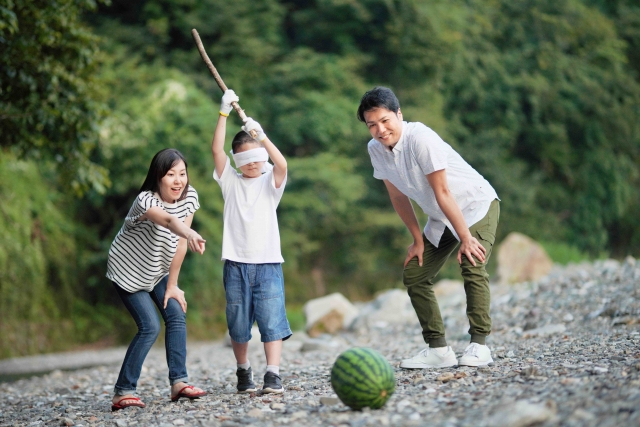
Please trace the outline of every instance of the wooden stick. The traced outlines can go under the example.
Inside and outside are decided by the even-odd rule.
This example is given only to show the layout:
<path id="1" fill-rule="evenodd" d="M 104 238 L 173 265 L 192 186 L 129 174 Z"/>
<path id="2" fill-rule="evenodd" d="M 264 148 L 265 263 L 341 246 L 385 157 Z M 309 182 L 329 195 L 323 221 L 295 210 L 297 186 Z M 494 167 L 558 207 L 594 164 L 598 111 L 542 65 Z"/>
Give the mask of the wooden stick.
<path id="1" fill-rule="evenodd" d="M 227 87 L 220 76 L 217 70 L 208 56 L 205 50 L 199 35 L 196 29 L 192 29 L 191 33 L 199 51 L 200 55 L 210 71 L 223 93 L 227 90 Z M 247 121 L 247 116 L 237 102 L 233 101 L 231 105 L 238 114 L 241 119 L 243 123 Z M 250 133 L 253 138 L 257 138 L 257 134 L 253 129 Z"/>

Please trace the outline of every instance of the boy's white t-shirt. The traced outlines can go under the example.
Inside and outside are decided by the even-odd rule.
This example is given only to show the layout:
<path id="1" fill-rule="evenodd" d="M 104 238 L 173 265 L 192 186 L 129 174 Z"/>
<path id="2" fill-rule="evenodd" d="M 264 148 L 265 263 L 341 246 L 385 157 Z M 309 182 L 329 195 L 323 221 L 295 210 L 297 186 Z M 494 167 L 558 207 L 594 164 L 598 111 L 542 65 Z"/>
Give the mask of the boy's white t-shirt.
<path id="1" fill-rule="evenodd" d="M 256 178 L 245 178 L 230 165 L 230 160 L 228 156 L 222 176 L 218 176 L 217 171 L 213 171 L 213 177 L 221 187 L 224 200 L 222 260 L 256 264 L 267 263 L 280 263 L 285 262 L 281 254 L 280 241 L 276 209 L 282 197 L 287 179 L 286 175 L 279 188 L 275 188 L 275 179 L 272 170 Z"/>

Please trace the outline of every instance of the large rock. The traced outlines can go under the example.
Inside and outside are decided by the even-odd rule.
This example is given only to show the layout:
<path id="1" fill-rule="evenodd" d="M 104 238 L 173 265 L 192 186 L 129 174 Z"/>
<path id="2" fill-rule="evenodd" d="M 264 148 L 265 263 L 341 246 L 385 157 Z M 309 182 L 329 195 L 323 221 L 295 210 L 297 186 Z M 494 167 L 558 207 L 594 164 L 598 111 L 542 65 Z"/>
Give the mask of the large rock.
<path id="1" fill-rule="evenodd" d="M 358 309 L 345 297 L 339 293 L 334 293 L 329 295 L 308 301 L 303 307 L 303 311 L 306 318 L 306 329 L 309 336 L 316 337 L 324 333 L 334 333 L 349 326 L 358 313 Z"/>
<path id="2" fill-rule="evenodd" d="M 253 347 L 257 345 L 262 345 L 261 342 L 261 335 L 259 329 L 257 325 L 253 325 L 251 331 L 251 339 L 249 340 L 249 344 Z M 223 341 L 224 345 L 228 347 L 232 347 L 231 339 L 229 335 L 228 330 L 223 339 Z"/>
<path id="3" fill-rule="evenodd" d="M 362 306 L 360 312 L 351 325 L 352 329 L 357 329 L 361 327 L 380 326 L 385 326 L 389 324 L 397 324 L 402 323 L 417 322 L 417 318 L 406 290 L 396 289 L 391 289 L 380 294 L 372 301 Z"/>
<path id="4" fill-rule="evenodd" d="M 462 280 L 442 279 L 435 283 L 433 290 L 435 295 L 438 299 L 450 296 L 450 295 L 458 293 L 464 293 L 464 284 Z"/>
<path id="5" fill-rule="evenodd" d="M 536 242 L 532 239 L 520 233 L 511 232 L 503 241 L 499 247 L 497 256 L 498 262 L 497 275 L 500 284 L 509 284 L 530 281 L 535 281 L 547 275 L 551 270 L 553 263 L 541 245 Z"/>

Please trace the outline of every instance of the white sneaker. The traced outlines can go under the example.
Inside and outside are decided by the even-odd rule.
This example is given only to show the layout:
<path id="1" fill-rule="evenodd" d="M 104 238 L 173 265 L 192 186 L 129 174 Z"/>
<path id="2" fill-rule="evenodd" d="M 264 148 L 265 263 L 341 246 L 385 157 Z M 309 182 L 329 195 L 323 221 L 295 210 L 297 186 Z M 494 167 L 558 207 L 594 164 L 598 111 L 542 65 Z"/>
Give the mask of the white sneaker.
<path id="1" fill-rule="evenodd" d="M 404 368 L 412 369 L 433 368 L 439 368 L 457 366 L 458 362 L 454 352 L 452 350 L 450 346 L 446 347 L 447 351 L 442 355 L 437 351 L 433 349 L 427 348 L 421 351 L 415 356 L 409 359 L 403 359 L 399 367 Z"/>
<path id="2" fill-rule="evenodd" d="M 463 356 L 460 358 L 459 363 L 462 366 L 470 366 L 474 367 L 483 366 L 493 363 L 490 349 L 485 345 L 481 345 L 477 343 L 472 343 L 467 346 L 464 352 Z"/>

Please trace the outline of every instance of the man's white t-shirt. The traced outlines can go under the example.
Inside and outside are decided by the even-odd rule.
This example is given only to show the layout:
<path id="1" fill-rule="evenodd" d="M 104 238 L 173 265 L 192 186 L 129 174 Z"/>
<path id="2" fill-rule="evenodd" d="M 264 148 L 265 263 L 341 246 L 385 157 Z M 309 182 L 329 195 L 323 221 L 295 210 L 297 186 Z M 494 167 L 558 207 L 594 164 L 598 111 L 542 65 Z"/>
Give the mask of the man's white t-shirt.
<path id="1" fill-rule="evenodd" d="M 224 200 L 224 209 L 223 218 L 224 222 L 223 235 L 222 260 L 256 264 L 269 263 L 281 263 L 285 261 L 281 255 L 280 240 L 276 209 L 282 197 L 286 182 L 286 175 L 279 188 L 275 188 L 275 179 L 272 170 L 256 178 L 245 178 L 230 165 L 230 160 L 227 155 L 226 165 L 220 177 L 214 169 L 213 177 L 221 187 Z"/>
<path id="2" fill-rule="evenodd" d="M 390 181 L 399 191 L 417 202 L 429 218 L 424 230 L 424 236 L 437 248 L 447 226 L 456 238 L 460 240 L 455 230 L 438 205 L 434 193 L 425 176 L 439 170 L 445 170 L 449 189 L 461 210 L 468 227 L 472 226 L 486 215 L 493 200 L 499 198 L 491 185 L 448 144 L 441 139 L 436 132 L 419 122 L 403 122 L 403 132 L 398 142 L 391 151 L 373 138 L 369 143 L 368 148 L 374 170 L 374 178 Z"/>

